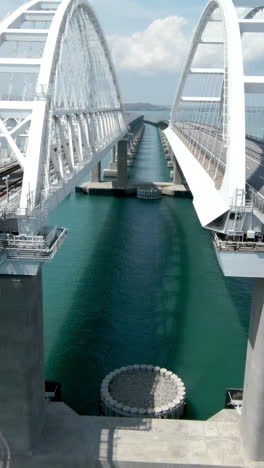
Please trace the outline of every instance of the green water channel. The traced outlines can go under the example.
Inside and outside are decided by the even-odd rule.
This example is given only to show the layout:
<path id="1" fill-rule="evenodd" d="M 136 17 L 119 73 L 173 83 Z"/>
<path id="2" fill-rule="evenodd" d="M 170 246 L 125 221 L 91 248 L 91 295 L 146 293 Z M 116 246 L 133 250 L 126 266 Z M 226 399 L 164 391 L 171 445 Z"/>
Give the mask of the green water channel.
<path id="1" fill-rule="evenodd" d="M 187 387 L 187 418 L 206 419 L 223 407 L 225 388 L 229 386 L 240 387 L 243 382 L 251 287 L 251 281 L 223 277 L 217 262 L 208 232 L 201 228 L 190 200 L 165 197 L 161 200 L 145 201 L 134 198 L 120 198 L 72 194 L 55 210 L 49 223 L 68 226 L 69 230 L 67 239 L 52 263 L 44 267 L 44 302 L 46 378 L 62 381 L 63 400 L 81 414 L 99 414 L 99 384 L 107 373 L 117 367 L 134 363 L 149 363 L 168 368 L 181 376 Z M 130 172 L 130 180 L 168 180 L 169 175 L 156 128 L 146 125 L 146 131 L 133 168 Z"/>

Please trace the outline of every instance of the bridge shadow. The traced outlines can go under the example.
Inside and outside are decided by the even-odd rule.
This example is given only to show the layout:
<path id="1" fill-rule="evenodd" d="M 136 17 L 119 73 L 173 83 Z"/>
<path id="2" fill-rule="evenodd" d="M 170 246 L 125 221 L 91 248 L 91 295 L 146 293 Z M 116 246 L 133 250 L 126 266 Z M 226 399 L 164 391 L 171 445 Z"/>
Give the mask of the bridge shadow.
<path id="1" fill-rule="evenodd" d="M 98 201 L 94 206 L 94 216 L 99 219 L 96 240 L 82 260 L 80 277 L 74 286 L 71 304 L 65 304 L 65 312 L 62 325 L 49 353 L 47 365 L 48 378 L 61 381 L 63 386 L 63 399 L 80 414 L 100 414 L 99 387 L 104 376 L 113 369 L 125 365 L 137 363 L 156 364 L 170 369 L 183 378 L 187 388 L 187 417 L 194 419 L 206 414 L 206 406 L 221 409 L 225 386 L 222 381 L 224 370 L 217 372 L 228 358 L 228 353 L 233 345 L 232 326 L 227 329 L 228 341 L 223 348 L 218 328 L 222 328 L 229 310 L 225 311 L 225 282 L 220 273 L 208 233 L 201 229 L 189 200 L 180 200 L 168 198 L 151 202 L 142 200 L 104 197 L 104 204 L 108 203 L 107 215 L 103 218 Z M 63 285 L 70 281 L 74 282 L 72 264 L 68 272 L 62 257 L 59 271 L 70 278 L 58 283 L 62 290 L 55 291 L 59 297 L 63 295 Z M 80 215 L 80 220 L 85 214 L 85 207 L 99 197 L 83 198 L 83 211 Z M 73 243 L 78 243 L 78 231 L 73 234 Z M 203 392 L 204 388 L 210 389 L 209 394 Z M 234 369 L 230 367 L 230 375 Z"/>
<path id="2" fill-rule="evenodd" d="M 249 322 L 252 292 L 253 292 L 254 279 L 248 278 L 225 277 L 224 280 L 229 292 L 231 298 L 233 302 L 236 306 L 241 327 L 243 328 L 246 336 L 248 332 Z M 239 294 L 237 293 L 239 290 Z"/>
<path id="3" fill-rule="evenodd" d="M 123 365 L 138 363 L 150 363 L 170 368 L 175 359 L 175 355 L 179 355 L 177 362 L 181 362 L 180 353 L 182 328 L 184 328 L 185 306 L 188 296 L 189 281 L 181 282 L 181 272 L 184 268 L 186 279 L 189 267 L 187 248 L 185 236 L 180 219 L 174 218 L 175 210 L 166 208 L 164 213 L 161 201 L 146 202 L 135 199 L 119 199 L 111 200 L 111 206 L 98 234 L 96 243 L 88 257 L 72 302 L 65 317 L 63 325 L 50 353 L 47 365 L 49 378 L 55 378 L 63 383 L 63 399 L 78 412 L 82 414 L 99 414 L 99 389 L 101 381 L 108 372 Z M 168 234 L 165 223 L 169 223 L 177 226 Z"/>

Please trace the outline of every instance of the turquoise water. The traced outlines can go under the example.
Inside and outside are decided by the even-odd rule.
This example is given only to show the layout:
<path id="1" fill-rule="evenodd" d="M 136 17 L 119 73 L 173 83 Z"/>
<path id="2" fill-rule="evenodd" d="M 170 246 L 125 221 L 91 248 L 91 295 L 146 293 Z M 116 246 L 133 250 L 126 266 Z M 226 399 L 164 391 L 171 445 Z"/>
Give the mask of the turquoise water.
<path id="1" fill-rule="evenodd" d="M 117 367 L 133 363 L 151 363 L 169 368 L 182 376 L 187 388 L 187 417 L 205 419 L 223 407 L 225 387 L 230 386 L 242 386 L 243 378 L 251 285 L 250 281 L 223 278 L 215 257 L 208 232 L 201 228 L 190 200 L 165 197 L 161 200 L 151 202 L 130 198 L 118 198 L 72 194 L 56 210 L 51 217 L 50 223 L 69 226 L 68 238 L 52 263 L 44 267 L 44 298 L 46 377 L 61 381 L 63 386 L 63 399 L 80 414 L 98 414 L 99 406 L 98 396 L 100 383 L 105 374 Z M 166 166 L 155 127 L 147 126 L 136 162 L 130 173 L 131 180 L 168 180 L 169 172 Z"/>

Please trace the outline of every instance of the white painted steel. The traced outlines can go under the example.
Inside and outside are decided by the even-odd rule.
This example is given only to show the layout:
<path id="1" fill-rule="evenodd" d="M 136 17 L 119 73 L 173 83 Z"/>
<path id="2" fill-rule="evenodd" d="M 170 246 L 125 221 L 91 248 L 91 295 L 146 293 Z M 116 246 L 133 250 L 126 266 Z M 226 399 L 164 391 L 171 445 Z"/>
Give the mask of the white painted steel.
<path id="1" fill-rule="evenodd" d="M 210 103 L 215 102 L 213 103 L 218 103 L 222 100 L 221 99 L 220 97 L 204 97 L 186 96 L 182 96 L 181 99 L 181 101 L 186 102 L 201 102 Z"/>
<path id="2" fill-rule="evenodd" d="M 117 80 L 111 58 L 102 30 L 88 1 L 80 0 L 44 1 L 32 0 L 19 8 L 0 24 L 0 47 L 7 42 L 17 43 L 24 42 L 29 44 L 29 55 L 12 57 L 0 58 L 0 81 L 3 87 L 0 98 L 0 139 L 7 147 L 11 158 L 15 157 L 24 170 L 19 213 L 30 214 L 41 202 L 47 211 L 55 207 L 107 153 L 127 131 L 127 125 L 125 119 Z M 29 27 L 22 26 L 25 21 L 31 22 Z"/>
<path id="3" fill-rule="evenodd" d="M 206 40 L 202 40 L 201 39 L 200 44 L 218 45 L 222 45 L 225 44 L 221 41 L 214 41 Z"/>
<path id="4" fill-rule="evenodd" d="M 244 78 L 245 92 L 248 93 L 264 93 L 264 76 L 245 76 Z"/>
<path id="5" fill-rule="evenodd" d="M 193 203 L 202 226 L 204 227 L 229 210 L 229 205 L 224 201 L 219 192 L 215 188 L 214 182 L 189 150 L 171 128 L 167 128 L 164 132 L 175 155 L 193 196 Z"/>
<path id="6" fill-rule="evenodd" d="M 224 69 L 222 68 L 190 68 L 190 71 L 188 71 L 192 74 L 205 74 L 220 75 L 224 74 Z"/>
<path id="7" fill-rule="evenodd" d="M 221 102 L 220 110 L 223 114 L 222 127 L 226 166 L 222 186 L 218 192 L 214 187 L 216 199 L 222 199 L 223 207 L 231 207 L 236 193 L 245 190 L 245 107 L 243 61 L 239 21 L 235 7 L 231 0 L 213 0 L 208 3 L 202 16 L 193 39 L 190 52 L 180 82 L 171 114 L 170 128 L 173 130 L 174 125 L 177 120 L 177 112 L 182 101 L 203 102 Z M 213 44 L 222 43 L 214 40 L 203 40 L 203 35 L 208 23 L 213 20 L 213 14 L 217 9 L 220 13 L 220 19 L 223 28 L 224 58 L 224 77 L 222 91 L 219 95 L 213 98 L 199 98 L 182 96 L 188 78 L 192 73 L 193 63 L 198 47 L 201 42 Z M 205 198 L 198 197 L 193 201 L 203 223 L 207 220 L 208 207 Z M 215 203 L 215 209 L 211 205 L 209 218 L 213 220 L 219 216 L 219 203 Z M 179 159 L 179 153 L 176 153 L 176 158 Z M 200 169 L 206 173 L 205 169 Z M 243 199 L 239 202 L 243 204 Z"/>
<path id="8" fill-rule="evenodd" d="M 37 59 L 15 58 L 0 58 L 0 73 L 38 73 L 40 68 L 41 63 L 41 59 Z"/>
<path id="9" fill-rule="evenodd" d="M 264 20 L 256 20 L 252 19 L 248 20 L 244 19 L 239 21 L 240 32 L 243 33 L 254 32 L 252 33 L 264 32 Z"/>
<path id="10" fill-rule="evenodd" d="M 4 37 L 6 41 L 31 41 L 35 42 L 39 41 L 41 42 L 46 41 L 48 33 L 48 30 L 26 29 L 13 29 L 9 28 L 4 34 Z M 43 19 L 40 20 L 43 21 Z"/>

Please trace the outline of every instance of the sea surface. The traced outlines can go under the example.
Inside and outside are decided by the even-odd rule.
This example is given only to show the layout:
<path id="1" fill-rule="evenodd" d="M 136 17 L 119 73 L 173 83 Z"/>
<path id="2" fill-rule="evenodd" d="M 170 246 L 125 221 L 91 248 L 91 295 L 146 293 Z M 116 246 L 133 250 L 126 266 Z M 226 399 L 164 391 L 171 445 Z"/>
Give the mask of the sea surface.
<path id="1" fill-rule="evenodd" d="M 119 198 L 100 196 L 89 196 L 73 193 L 53 212 L 49 223 L 68 227 L 69 231 L 66 241 L 53 261 L 44 267 L 44 303 L 46 378 L 62 382 L 63 400 L 81 414 L 99 414 L 99 389 L 101 380 L 110 371 L 118 367 L 135 363 L 149 363 L 168 368 L 182 377 L 187 389 L 187 418 L 206 419 L 224 407 L 225 387 L 242 387 L 243 379 L 252 282 L 248 280 L 223 277 L 214 254 L 209 232 L 201 228 L 193 207 L 191 200 L 166 197 L 156 201 L 145 201 L 134 198 Z M 131 180 L 152 181 L 168 181 L 169 175 L 157 130 L 148 124 L 134 165 L 129 174 Z M 168 112 L 145 112 L 146 118 L 155 119 L 168 118 Z"/>

